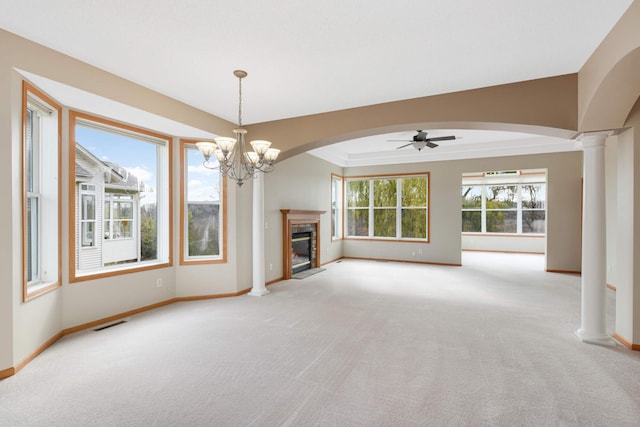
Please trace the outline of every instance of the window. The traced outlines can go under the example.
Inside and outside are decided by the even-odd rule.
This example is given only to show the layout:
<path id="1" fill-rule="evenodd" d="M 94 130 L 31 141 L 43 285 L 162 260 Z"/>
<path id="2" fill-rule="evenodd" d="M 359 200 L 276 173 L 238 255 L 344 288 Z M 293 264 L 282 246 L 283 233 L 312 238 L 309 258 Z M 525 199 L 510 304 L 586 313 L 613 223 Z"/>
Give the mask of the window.
<path id="1" fill-rule="evenodd" d="M 95 185 L 87 184 L 80 184 L 80 222 L 81 244 L 82 247 L 91 247 L 95 246 L 95 220 L 96 222 L 95 209 L 96 198 L 95 191 Z"/>
<path id="2" fill-rule="evenodd" d="M 429 174 L 424 175 L 392 177 L 351 178 L 346 180 L 347 193 L 346 195 L 347 237 L 364 237 L 388 239 L 428 239 L 428 200 Z"/>
<path id="3" fill-rule="evenodd" d="M 226 198 L 225 193 L 226 181 L 221 175 L 219 169 L 211 169 L 203 167 L 203 157 L 195 145 L 195 141 L 181 140 L 181 163 L 182 167 L 181 182 L 181 263 L 203 263 L 226 262 L 226 247 L 225 243 L 226 227 Z M 218 162 L 213 157 L 209 162 Z"/>
<path id="4" fill-rule="evenodd" d="M 60 124 L 61 108 L 51 99 L 24 81 L 23 87 L 23 212 L 23 300 L 25 301 L 60 286 L 60 214 L 60 164 L 59 160 L 60 146 Z"/>
<path id="5" fill-rule="evenodd" d="M 463 178 L 462 195 L 462 232 L 481 233 L 536 234 L 545 234 L 545 228 L 546 212 L 545 208 L 546 188 L 544 173 L 539 171 L 527 173 L 518 171 L 510 171 L 507 173 L 487 173 L 475 178 Z"/>
<path id="6" fill-rule="evenodd" d="M 342 203 L 343 181 L 342 177 L 332 174 L 331 205 L 331 235 L 333 239 L 340 239 L 342 236 Z"/>
<path id="7" fill-rule="evenodd" d="M 517 191 L 518 187 L 514 185 L 505 186 L 493 185 L 485 186 L 486 192 L 486 232 L 517 233 Z"/>
<path id="8" fill-rule="evenodd" d="M 546 189 L 544 184 L 527 184 L 521 186 L 522 213 L 521 220 L 521 225 L 522 233 L 545 233 L 545 227 L 546 211 L 545 209 Z"/>
<path id="9" fill-rule="evenodd" d="M 76 112 L 70 112 L 70 163 L 71 167 L 70 188 L 71 206 L 75 207 L 75 215 L 70 215 L 70 253 L 74 267 L 70 273 L 71 281 L 167 266 L 171 261 L 170 156 L 171 138 L 134 127 Z"/>
<path id="10" fill-rule="evenodd" d="M 134 208 L 134 199 L 132 195 L 126 194 L 117 194 L 105 193 L 104 212 L 104 240 L 129 239 L 133 238 Z"/>
<path id="11" fill-rule="evenodd" d="M 483 205 L 485 198 L 482 197 L 483 186 L 462 186 L 462 232 L 482 232 Z"/>

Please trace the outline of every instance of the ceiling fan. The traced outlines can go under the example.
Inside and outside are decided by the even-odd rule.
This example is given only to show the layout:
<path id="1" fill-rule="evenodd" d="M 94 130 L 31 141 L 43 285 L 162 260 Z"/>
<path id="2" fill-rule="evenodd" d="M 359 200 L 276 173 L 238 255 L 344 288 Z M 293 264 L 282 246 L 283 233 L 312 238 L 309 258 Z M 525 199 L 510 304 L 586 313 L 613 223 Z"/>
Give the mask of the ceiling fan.
<path id="1" fill-rule="evenodd" d="M 426 146 L 430 148 L 435 148 L 439 145 L 433 142 L 438 141 L 455 140 L 457 138 L 452 135 L 448 136 L 436 137 L 428 138 L 427 133 L 422 130 L 417 130 L 417 134 L 413 136 L 412 140 L 388 140 L 391 142 L 409 142 L 406 144 L 395 148 L 400 149 L 411 145 L 419 151 Z"/>

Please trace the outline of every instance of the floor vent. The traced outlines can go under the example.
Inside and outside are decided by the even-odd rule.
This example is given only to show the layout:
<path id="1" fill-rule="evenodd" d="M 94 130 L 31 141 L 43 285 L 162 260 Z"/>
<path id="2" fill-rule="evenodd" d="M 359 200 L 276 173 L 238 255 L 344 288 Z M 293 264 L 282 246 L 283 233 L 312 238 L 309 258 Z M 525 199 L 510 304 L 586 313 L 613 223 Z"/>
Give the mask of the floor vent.
<path id="1" fill-rule="evenodd" d="M 126 320 L 123 320 L 110 324 L 94 329 L 94 331 L 101 331 L 105 329 L 113 327 L 121 324 L 126 323 Z"/>

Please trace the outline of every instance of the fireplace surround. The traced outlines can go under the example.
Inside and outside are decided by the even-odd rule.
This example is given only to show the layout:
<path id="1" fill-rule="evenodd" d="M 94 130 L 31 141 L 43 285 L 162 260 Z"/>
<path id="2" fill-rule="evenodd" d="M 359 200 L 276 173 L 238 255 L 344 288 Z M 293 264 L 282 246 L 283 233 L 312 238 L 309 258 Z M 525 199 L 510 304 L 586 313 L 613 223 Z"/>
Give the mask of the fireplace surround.
<path id="1" fill-rule="evenodd" d="M 290 279 L 295 272 L 310 268 L 315 268 L 319 267 L 320 247 L 320 215 L 327 211 L 309 210 L 281 209 L 283 224 L 283 279 Z M 294 256 L 301 256 L 294 249 L 293 235 L 300 233 L 308 233 L 309 237 L 309 259 L 308 264 L 305 264 L 302 270 L 298 257 L 294 262 Z M 296 264 L 299 267 L 294 271 Z"/>

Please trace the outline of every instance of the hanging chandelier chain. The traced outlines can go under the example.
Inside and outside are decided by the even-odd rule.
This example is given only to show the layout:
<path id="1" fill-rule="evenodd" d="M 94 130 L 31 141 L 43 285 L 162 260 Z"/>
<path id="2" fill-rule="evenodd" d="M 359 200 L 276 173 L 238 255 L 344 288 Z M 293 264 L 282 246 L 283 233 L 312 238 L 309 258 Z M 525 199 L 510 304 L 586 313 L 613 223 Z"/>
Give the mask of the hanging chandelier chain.
<path id="1" fill-rule="evenodd" d="M 238 127 L 242 128 L 242 77 L 239 77 L 239 99 L 238 118 Z"/>

